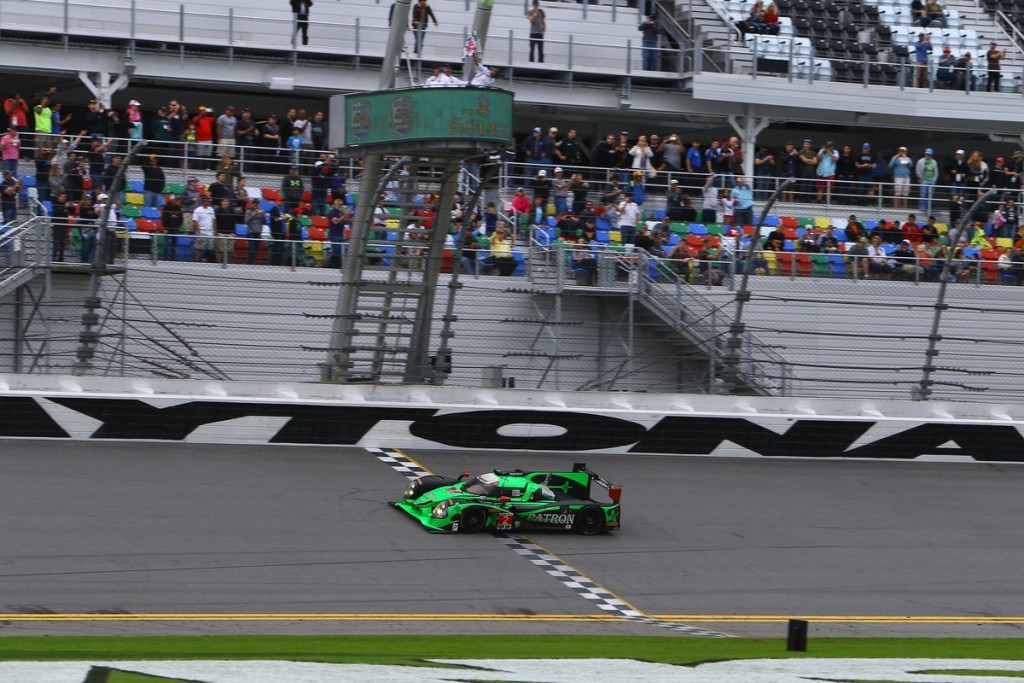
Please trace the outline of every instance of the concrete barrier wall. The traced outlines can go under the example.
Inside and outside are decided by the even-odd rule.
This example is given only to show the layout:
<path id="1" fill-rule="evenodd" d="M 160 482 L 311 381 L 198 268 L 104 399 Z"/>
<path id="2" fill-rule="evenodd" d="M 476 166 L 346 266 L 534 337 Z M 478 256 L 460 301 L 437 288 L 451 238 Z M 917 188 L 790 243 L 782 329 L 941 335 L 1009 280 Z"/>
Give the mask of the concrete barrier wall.
<path id="1" fill-rule="evenodd" d="M 632 454 L 638 455 L 906 459 L 965 459 L 1013 462 L 1024 461 L 1024 406 L 992 404 L 730 397 L 677 394 L 586 393 L 356 385 L 233 383 L 47 376 L 0 375 L 0 438 L 91 440 L 169 441 L 189 443 L 340 445 L 418 449 L 515 450 Z"/>

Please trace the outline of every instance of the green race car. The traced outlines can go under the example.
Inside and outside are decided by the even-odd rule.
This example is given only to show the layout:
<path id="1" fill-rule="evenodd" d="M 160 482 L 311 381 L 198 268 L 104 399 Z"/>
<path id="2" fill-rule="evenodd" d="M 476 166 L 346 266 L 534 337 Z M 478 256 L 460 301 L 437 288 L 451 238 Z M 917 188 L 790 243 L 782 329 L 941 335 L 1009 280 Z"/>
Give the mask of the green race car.
<path id="1" fill-rule="evenodd" d="M 619 529 L 621 515 L 620 502 L 621 486 L 611 484 L 581 463 L 576 463 L 571 472 L 532 472 L 495 470 L 467 480 L 468 472 L 455 479 L 431 475 L 412 480 L 404 492 L 402 500 L 389 503 L 411 515 L 430 530 L 441 532 L 517 531 L 532 529 L 570 530 L 586 535 Z M 596 483 L 608 492 L 609 502 L 600 502 L 591 498 L 591 483 Z"/>

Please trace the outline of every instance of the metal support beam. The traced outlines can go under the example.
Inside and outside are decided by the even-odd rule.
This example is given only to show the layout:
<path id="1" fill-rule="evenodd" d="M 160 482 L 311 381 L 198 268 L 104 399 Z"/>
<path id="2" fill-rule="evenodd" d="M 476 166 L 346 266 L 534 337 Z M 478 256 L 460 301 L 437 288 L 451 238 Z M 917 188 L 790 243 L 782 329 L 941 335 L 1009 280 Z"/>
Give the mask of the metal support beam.
<path id="1" fill-rule="evenodd" d="M 79 71 L 78 76 L 81 81 L 93 95 L 94 99 L 106 110 L 112 106 L 112 95 L 127 86 L 131 77 L 126 73 L 122 73 L 111 83 L 111 74 L 104 72 L 97 73 L 98 83 L 94 83 L 90 78 L 88 72 L 83 71 Z"/>
<path id="2" fill-rule="evenodd" d="M 758 134 L 770 125 L 771 119 L 767 117 L 756 117 L 755 112 L 755 107 L 748 105 L 746 115 L 731 115 L 727 117 L 730 124 L 736 132 L 741 142 L 741 147 L 743 154 L 743 174 L 749 178 L 753 178 L 753 164 L 756 148 L 755 144 Z"/>

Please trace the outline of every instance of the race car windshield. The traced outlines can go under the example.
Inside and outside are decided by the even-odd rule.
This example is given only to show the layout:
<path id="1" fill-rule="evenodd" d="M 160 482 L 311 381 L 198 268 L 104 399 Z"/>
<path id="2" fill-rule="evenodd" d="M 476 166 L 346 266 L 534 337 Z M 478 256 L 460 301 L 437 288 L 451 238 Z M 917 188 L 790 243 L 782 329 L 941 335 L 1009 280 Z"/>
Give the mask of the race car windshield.
<path id="1" fill-rule="evenodd" d="M 463 491 L 470 494 L 487 496 L 493 494 L 497 487 L 497 483 L 491 481 L 489 475 L 482 475 L 475 478 L 463 487 Z"/>
<path id="2" fill-rule="evenodd" d="M 545 485 L 540 485 L 539 490 L 539 496 L 544 500 L 554 500 L 555 496 L 554 492 L 548 487 Z"/>

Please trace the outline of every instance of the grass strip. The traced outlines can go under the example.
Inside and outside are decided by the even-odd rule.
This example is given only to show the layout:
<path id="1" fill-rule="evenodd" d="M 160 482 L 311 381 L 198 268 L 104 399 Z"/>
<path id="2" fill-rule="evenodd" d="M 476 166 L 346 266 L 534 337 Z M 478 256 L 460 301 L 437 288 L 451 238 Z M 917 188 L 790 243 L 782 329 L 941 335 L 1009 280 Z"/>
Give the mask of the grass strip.
<path id="1" fill-rule="evenodd" d="M 264 659 L 340 663 L 395 664 L 415 665 L 434 658 L 451 659 L 479 657 L 508 658 L 582 658 L 595 657 L 626 658 L 674 664 L 684 664 L 735 659 L 796 657 L 937 658 L 1024 659 L 1024 639 L 980 639 L 812 638 L 805 653 L 787 652 L 785 639 L 707 639 L 672 637 L 622 636 L 418 636 L 227 636 L 176 636 L 64 637 L 10 636 L 0 638 L 0 661 L 37 660 Z"/>

